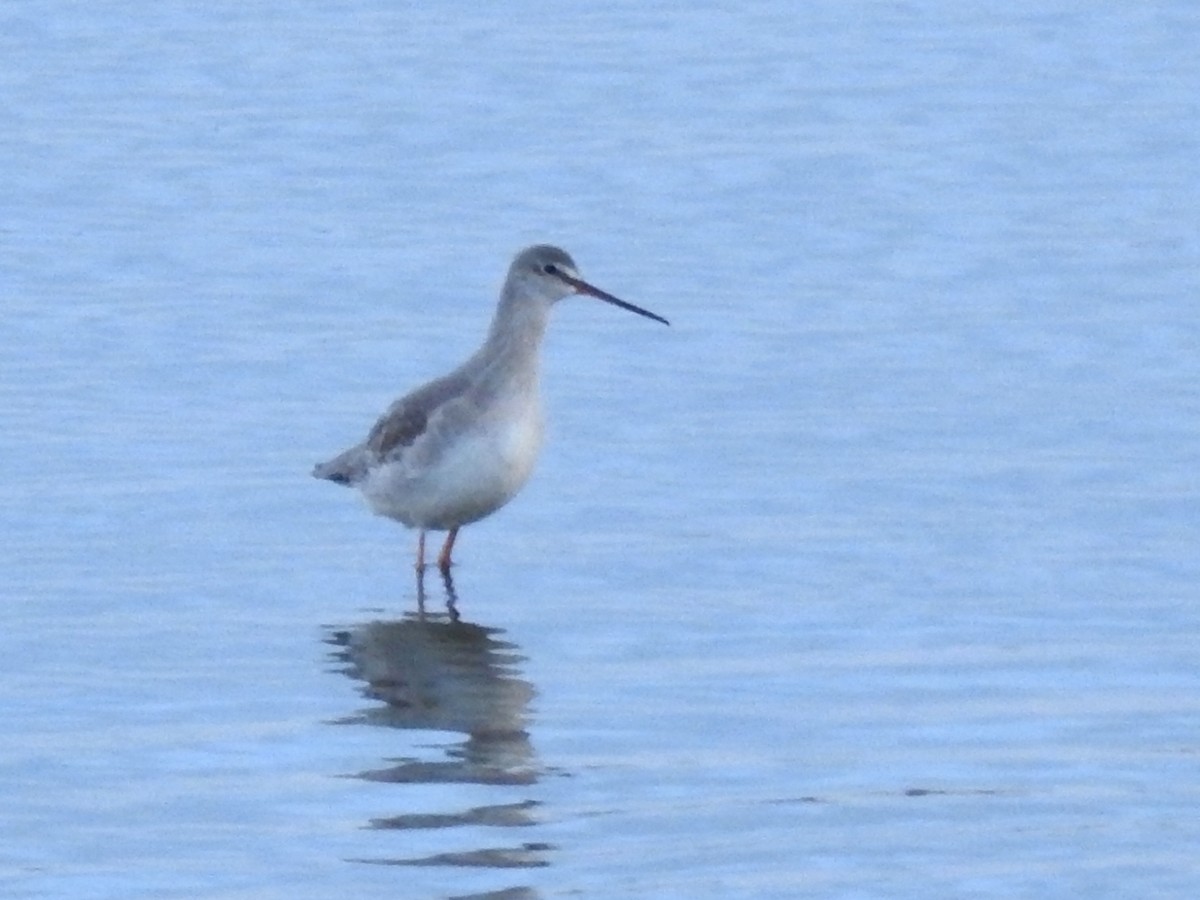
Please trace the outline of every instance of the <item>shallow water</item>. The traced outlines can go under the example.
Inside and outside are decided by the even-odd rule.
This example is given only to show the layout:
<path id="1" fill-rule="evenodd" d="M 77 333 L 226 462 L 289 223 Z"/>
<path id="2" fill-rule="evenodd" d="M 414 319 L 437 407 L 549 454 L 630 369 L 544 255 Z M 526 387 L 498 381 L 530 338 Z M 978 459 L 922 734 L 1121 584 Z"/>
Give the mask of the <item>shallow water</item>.
<path id="1" fill-rule="evenodd" d="M 502 12 L 167 3 L 141 9 L 24 2 L 1 12 L 3 276 L 0 557 L 7 580 L 2 641 L 0 883 L 10 897 L 804 897 L 1193 897 L 1200 886 L 1200 667 L 1197 355 L 1196 11 L 1181 1 L 1120 10 L 1023 3 L 992 11 L 924 4 L 704 4 L 667 12 L 627 3 L 515 6 Z M 359 437 L 393 397 L 473 350 L 512 252 L 541 239 L 567 246 L 593 282 L 673 320 L 670 330 L 583 299 L 557 309 L 544 355 L 550 440 L 531 485 L 503 512 L 462 532 L 453 584 L 411 574 L 413 537 L 307 471 Z"/>

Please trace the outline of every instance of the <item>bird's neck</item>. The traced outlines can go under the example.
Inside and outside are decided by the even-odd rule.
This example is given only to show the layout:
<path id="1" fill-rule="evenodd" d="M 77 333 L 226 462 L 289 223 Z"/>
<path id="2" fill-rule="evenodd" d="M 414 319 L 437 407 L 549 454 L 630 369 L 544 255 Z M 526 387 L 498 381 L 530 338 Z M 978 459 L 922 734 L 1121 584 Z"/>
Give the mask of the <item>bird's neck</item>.
<path id="1" fill-rule="evenodd" d="M 485 355 L 506 368 L 524 369 L 536 374 L 539 348 L 548 322 L 548 307 L 528 302 L 514 302 L 506 296 L 499 304 L 482 351 Z"/>

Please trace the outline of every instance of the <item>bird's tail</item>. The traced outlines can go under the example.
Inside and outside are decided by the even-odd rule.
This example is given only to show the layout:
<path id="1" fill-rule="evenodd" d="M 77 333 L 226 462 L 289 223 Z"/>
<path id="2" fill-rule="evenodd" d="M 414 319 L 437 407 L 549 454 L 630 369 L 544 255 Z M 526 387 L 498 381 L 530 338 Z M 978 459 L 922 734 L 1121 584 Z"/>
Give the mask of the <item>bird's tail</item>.
<path id="1" fill-rule="evenodd" d="M 344 452 L 330 460 L 316 465 L 312 471 L 312 476 L 349 486 L 356 484 L 364 475 L 367 469 L 365 447 L 358 446 Z"/>

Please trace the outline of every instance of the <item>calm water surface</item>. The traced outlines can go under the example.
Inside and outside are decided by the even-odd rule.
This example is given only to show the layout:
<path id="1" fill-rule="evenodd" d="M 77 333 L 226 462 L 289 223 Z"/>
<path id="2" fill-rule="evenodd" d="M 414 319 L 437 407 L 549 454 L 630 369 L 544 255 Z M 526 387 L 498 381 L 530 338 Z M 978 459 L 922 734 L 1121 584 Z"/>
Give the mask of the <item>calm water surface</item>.
<path id="1" fill-rule="evenodd" d="M 78 6 L 28 0 L 0 10 L 2 259 L 0 563 L 6 576 L 0 688 L 0 883 L 5 897 L 1194 897 L 1200 888 L 1199 329 L 1198 13 L 1192 4 L 954 6 L 931 3 L 697 4 L 667 11 L 632 3 L 514 4 L 500 10 L 230 3 Z M 511 253 L 542 239 L 565 245 L 596 284 L 671 318 L 671 330 L 580 299 L 558 308 L 544 354 L 550 440 L 532 484 L 508 509 L 462 534 L 453 584 L 410 571 L 413 537 L 307 471 L 360 436 L 391 398 L 474 350 Z"/>

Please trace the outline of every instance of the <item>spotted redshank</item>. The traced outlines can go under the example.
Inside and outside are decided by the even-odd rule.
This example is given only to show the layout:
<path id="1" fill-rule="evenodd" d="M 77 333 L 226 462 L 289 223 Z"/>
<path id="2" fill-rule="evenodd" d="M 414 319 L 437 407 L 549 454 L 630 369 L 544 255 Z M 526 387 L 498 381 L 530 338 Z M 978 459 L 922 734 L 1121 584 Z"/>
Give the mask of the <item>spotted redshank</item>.
<path id="1" fill-rule="evenodd" d="M 416 567 L 423 571 L 426 531 L 448 531 L 437 561 L 441 570 L 448 573 L 458 529 L 492 514 L 513 498 L 530 477 L 540 446 L 543 428 L 538 388 L 539 349 L 552 305 L 571 294 L 589 295 L 667 325 L 668 320 L 599 289 L 582 279 L 572 258 L 557 246 L 537 245 L 521 251 L 511 264 L 489 332 L 481 348 L 457 369 L 424 385 L 396 401 L 375 424 L 364 442 L 313 468 L 313 476 L 360 489 L 374 512 L 419 530 Z"/>

